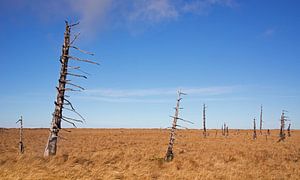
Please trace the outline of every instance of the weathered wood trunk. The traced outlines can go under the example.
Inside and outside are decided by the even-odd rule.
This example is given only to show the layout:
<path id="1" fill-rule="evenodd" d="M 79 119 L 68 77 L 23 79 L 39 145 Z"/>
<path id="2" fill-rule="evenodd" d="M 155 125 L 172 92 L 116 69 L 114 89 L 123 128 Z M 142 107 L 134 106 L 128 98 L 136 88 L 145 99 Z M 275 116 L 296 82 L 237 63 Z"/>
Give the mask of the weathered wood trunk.
<path id="1" fill-rule="evenodd" d="M 229 129 L 227 125 L 226 128 L 226 136 L 229 136 Z"/>
<path id="2" fill-rule="evenodd" d="M 204 103 L 203 108 L 203 136 L 206 137 L 207 136 L 206 125 L 206 106 Z"/>
<path id="3" fill-rule="evenodd" d="M 291 131 L 290 127 L 291 129 L 291 125 L 290 123 L 287 129 L 288 135 L 288 137 L 291 137 Z"/>
<path id="4" fill-rule="evenodd" d="M 177 103 L 175 109 L 175 114 L 173 118 L 173 121 L 171 131 L 170 138 L 168 146 L 166 155 L 165 156 L 165 161 L 172 161 L 174 157 L 173 150 L 173 148 L 175 140 L 175 132 L 177 128 L 177 121 L 179 118 L 179 114 L 180 102 L 182 98 L 181 99 L 181 94 L 183 93 L 179 92 L 178 91 L 178 96 Z"/>
<path id="5" fill-rule="evenodd" d="M 254 117 L 253 124 L 253 139 L 255 140 L 257 138 L 256 127 L 256 120 Z"/>
<path id="6" fill-rule="evenodd" d="M 281 121 L 280 125 L 281 123 L 280 129 L 279 138 L 278 142 L 286 140 L 285 139 L 285 131 L 284 133 L 285 126 L 285 122 L 286 120 L 284 112 L 283 111 L 281 116 L 280 123 Z"/>
<path id="7" fill-rule="evenodd" d="M 260 119 L 260 135 L 262 135 L 262 131 L 263 121 L 263 106 L 261 106 Z"/>
<path id="8" fill-rule="evenodd" d="M 70 27 L 68 23 L 66 21 L 66 24 L 64 36 L 64 43 L 62 47 L 62 55 L 60 59 L 61 65 L 59 84 L 57 88 L 57 97 L 55 103 L 55 108 L 50 129 L 50 133 L 48 141 L 44 152 L 44 156 L 49 156 L 56 155 L 57 147 L 58 135 L 59 131 L 61 128 L 61 124 L 62 112 L 65 96 L 65 90 L 67 77 L 68 65 L 69 56 L 70 38 Z"/>
<path id="9" fill-rule="evenodd" d="M 20 122 L 19 137 L 19 153 L 22 154 L 24 153 L 25 149 L 23 141 L 23 122 L 22 115 L 21 117 L 16 123 Z"/>

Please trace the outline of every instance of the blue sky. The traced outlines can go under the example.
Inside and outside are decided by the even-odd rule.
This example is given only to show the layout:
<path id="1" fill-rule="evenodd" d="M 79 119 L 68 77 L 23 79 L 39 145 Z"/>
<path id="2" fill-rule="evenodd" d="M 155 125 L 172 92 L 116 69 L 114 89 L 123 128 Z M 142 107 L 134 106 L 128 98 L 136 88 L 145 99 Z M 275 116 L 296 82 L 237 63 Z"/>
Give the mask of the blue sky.
<path id="1" fill-rule="evenodd" d="M 193 121 L 194 125 L 180 124 L 192 128 L 201 128 L 203 102 L 207 104 L 207 128 L 220 128 L 225 121 L 231 128 L 251 128 L 253 117 L 259 118 L 260 104 L 264 105 L 264 120 L 265 128 L 278 128 L 281 111 L 285 109 L 294 129 L 300 127 L 300 70 L 300 2 L 295 0 L 260 1 L 220 0 L 150 0 L 146 1 L 118 0 L 86 1 L 82 0 L 40 1 L 27 1 L 13 0 L 0 2 L 0 54 L 1 64 L 0 79 L 1 83 L 0 96 L 0 127 L 16 127 L 15 121 L 22 115 L 26 127 L 49 127 L 54 106 L 59 69 L 59 59 L 63 37 L 65 19 L 74 22 L 80 21 L 80 25 L 72 29 L 73 33 L 81 33 L 76 46 L 95 53 L 93 60 L 100 62 L 100 67 L 71 61 L 72 65 L 81 65 L 83 69 L 91 74 L 87 80 L 72 78 L 78 84 L 84 86 L 86 90 L 80 93 L 70 93 L 73 105 L 86 119 L 86 123 L 77 125 L 80 127 L 109 128 L 123 127 L 150 128 L 162 128 L 169 127 L 172 120 L 168 115 L 173 115 L 178 89 L 181 89 L 187 93 L 182 102 L 183 109 L 180 113 L 181 117 Z M 71 54 L 84 58 L 91 58 L 72 50 Z M 62 127 L 71 127 L 64 123 Z"/>

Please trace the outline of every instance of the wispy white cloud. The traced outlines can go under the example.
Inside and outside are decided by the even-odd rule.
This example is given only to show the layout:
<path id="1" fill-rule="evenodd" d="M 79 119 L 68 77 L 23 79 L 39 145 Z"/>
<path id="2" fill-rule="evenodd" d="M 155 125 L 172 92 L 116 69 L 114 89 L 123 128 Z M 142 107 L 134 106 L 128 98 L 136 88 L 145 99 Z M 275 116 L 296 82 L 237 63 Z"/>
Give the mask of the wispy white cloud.
<path id="1" fill-rule="evenodd" d="M 86 90 L 84 95 L 79 98 L 94 101 L 117 102 L 132 102 L 155 103 L 162 103 L 170 101 L 171 97 L 176 96 L 177 90 L 181 90 L 186 93 L 190 96 L 195 97 L 203 97 L 210 98 L 216 100 L 216 96 L 230 94 L 238 91 L 242 88 L 239 86 L 224 86 L 220 87 L 214 87 L 192 88 L 162 88 L 140 89 L 115 89 L 103 88 L 88 90 Z"/>
<path id="2" fill-rule="evenodd" d="M 230 93 L 236 90 L 238 86 L 225 86 L 223 87 L 215 87 L 195 88 L 166 88 L 146 89 L 104 89 L 100 88 L 100 89 L 87 90 L 85 93 L 90 96 L 109 97 L 119 98 L 138 97 L 160 96 L 166 96 L 175 95 L 177 91 L 179 89 L 186 93 L 190 95 L 217 95 Z"/>
<path id="3" fill-rule="evenodd" d="M 191 0 L 187 1 L 183 0 L 77 0 L 45 1 L 40 1 L 33 3 L 29 1 L 12 0 L 8 3 L 3 3 L 4 9 L 8 9 L 16 11 L 20 11 L 22 8 L 32 12 L 44 22 L 55 21 L 67 19 L 75 21 L 78 20 L 81 22 L 81 31 L 88 31 L 93 33 L 97 32 L 100 28 L 104 28 L 109 25 L 120 24 L 129 24 L 135 26 L 135 22 L 140 22 L 154 24 L 166 21 L 175 20 L 179 17 L 185 14 L 190 13 L 199 15 L 206 14 L 215 6 L 220 6 L 232 8 L 237 5 L 236 0 Z"/>
<path id="4" fill-rule="evenodd" d="M 194 1 L 190 1 L 183 4 L 182 8 L 183 12 L 199 14 L 207 14 L 213 7 L 218 6 L 222 6 L 232 8 L 236 7 L 238 5 L 236 1 L 234 0 L 196 0 Z"/>
<path id="5" fill-rule="evenodd" d="M 131 12 L 128 12 L 128 20 L 133 21 L 146 21 L 157 22 L 168 19 L 173 19 L 179 16 L 179 13 L 176 6 L 175 5 L 171 0 L 143 0 L 141 1 L 134 1 L 133 4 L 133 8 Z"/>

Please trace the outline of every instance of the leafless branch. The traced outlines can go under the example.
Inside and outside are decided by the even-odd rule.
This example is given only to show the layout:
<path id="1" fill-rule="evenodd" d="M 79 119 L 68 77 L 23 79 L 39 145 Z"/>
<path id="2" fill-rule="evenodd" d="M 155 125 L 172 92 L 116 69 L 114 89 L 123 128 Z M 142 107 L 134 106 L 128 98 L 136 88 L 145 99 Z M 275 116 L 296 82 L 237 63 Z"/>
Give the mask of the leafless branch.
<path id="1" fill-rule="evenodd" d="M 62 118 L 73 121 L 78 122 L 84 123 L 82 122 L 84 121 L 80 120 L 77 119 L 64 116 L 62 116 Z"/>
<path id="2" fill-rule="evenodd" d="M 65 109 L 71 111 L 75 113 L 85 122 L 85 118 L 83 118 L 83 116 L 74 109 L 70 109 L 65 107 L 62 107 Z"/>
<path id="3" fill-rule="evenodd" d="M 66 73 L 69 75 L 77 77 L 81 77 L 87 79 L 87 77 L 83 75 L 81 75 L 70 73 Z"/>
<path id="4" fill-rule="evenodd" d="M 80 22 L 75 23 L 68 26 L 72 27 L 78 25 Z"/>
<path id="5" fill-rule="evenodd" d="M 73 111 L 75 111 L 75 110 L 72 104 L 68 99 L 64 98 L 64 101 L 68 102 L 66 103 L 65 104 L 70 106 Z"/>
<path id="6" fill-rule="evenodd" d="M 80 90 L 70 88 L 66 88 L 63 90 L 67 91 L 80 92 L 82 91 Z"/>
<path id="7" fill-rule="evenodd" d="M 76 87 L 82 90 L 86 90 L 84 88 L 78 85 L 68 82 L 66 82 L 66 84 Z"/>
<path id="8" fill-rule="evenodd" d="M 92 60 L 78 58 L 73 56 L 68 56 L 69 58 L 75 60 L 89 63 L 93 64 L 100 65 L 99 63 L 91 61 Z"/>
<path id="9" fill-rule="evenodd" d="M 178 117 L 171 116 L 169 117 L 175 118 L 182 121 L 192 124 L 195 124 L 192 122 Z"/>
<path id="10" fill-rule="evenodd" d="M 71 41 L 70 45 L 72 45 L 79 36 L 81 34 L 79 33 L 75 35 L 73 40 Z"/>
<path id="11" fill-rule="evenodd" d="M 83 50 L 75 46 L 68 46 L 75 49 L 85 54 L 87 54 L 93 56 L 94 56 L 94 54 L 90 52 Z"/>
<path id="12" fill-rule="evenodd" d="M 70 121 L 65 119 L 66 118 L 61 118 L 62 120 L 73 125 L 76 129 L 78 127 L 75 125 L 76 124 Z"/>

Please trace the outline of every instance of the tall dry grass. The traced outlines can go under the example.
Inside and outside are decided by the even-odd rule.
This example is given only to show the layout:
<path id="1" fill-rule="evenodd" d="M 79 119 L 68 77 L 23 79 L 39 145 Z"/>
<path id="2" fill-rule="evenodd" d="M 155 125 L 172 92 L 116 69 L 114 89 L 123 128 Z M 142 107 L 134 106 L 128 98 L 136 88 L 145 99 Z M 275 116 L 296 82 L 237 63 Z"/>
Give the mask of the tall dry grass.
<path id="1" fill-rule="evenodd" d="M 265 136 L 258 135 L 257 141 L 252 140 L 252 131 L 240 131 L 238 135 L 232 131 L 228 137 L 221 136 L 220 130 L 215 137 L 215 130 L 208 130 L 209 137 L 203 138 L 201 130 L 182 130 L 178 131 L 174 149 L 175 157 L 173 161 L 168 163 L 164 162 L 163 158 L 166 152 L 169 135 L 169 131 L 157 129 L 72 129 L 71 133 L 61 131 L 61 135 L 68 140 L 59 139 L 57 156 L 50 158 L 44 158 L 43 153 L 48 135 L 48 129 L 24 129 L 25 155 L 18 155 L 18 129 L 8 129 L 0 132 L 0 179 L 123 179 L 300 179 L 300 131 L 292 131 L 292 137 L 287 138 L 285 142 L 277 143 L 278 131 L 273 130 L 267 140 Z"/>

